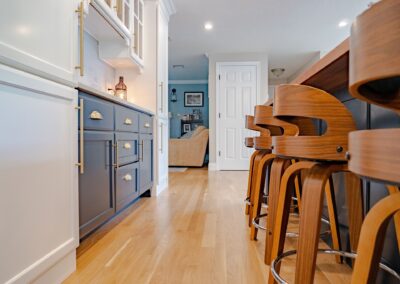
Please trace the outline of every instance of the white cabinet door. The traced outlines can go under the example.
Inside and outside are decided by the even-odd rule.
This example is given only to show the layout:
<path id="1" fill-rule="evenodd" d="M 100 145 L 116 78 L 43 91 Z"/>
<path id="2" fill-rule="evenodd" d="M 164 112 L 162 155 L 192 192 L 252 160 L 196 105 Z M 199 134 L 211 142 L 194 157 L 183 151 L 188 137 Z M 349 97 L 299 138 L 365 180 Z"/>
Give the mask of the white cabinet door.
<path id="1" fill-rule="evenodd" d="M 157 61 L 157 80 L 158 84 L 157 95 L 157 100 L 158 108 L 157 113 L 160 117 L 164 118 L 168 118 L 168 19 L 163 9 L 159 6 L 158 12 L 157 45 L 157 54 L 158 52 Z"/>
<path id="2" fill-rule="evenodd" d="M 29 283 L 38 276 L 53 280 L 49 283 L 67 276 L 75 267 L 75 249 L 79 243 L 78 230 L 78 196 L 77 169 L 75 165 L 77 161 L 77 112 L 75 108 L 77 99 L 77 91 L 73 89 L 0 64 L 0 127 L 2 135 L 0 141 L 0 283 Z M 60 265 L 52 276 L 42 276 L 55 264 L 63 260 L 67 255 L 71 256 L 69 264 Z"/>
<path id="3" fill-rule="evenodd" d="M 33 1 L 19 0 L 14 0 L 10 1 L 1 1 L 0 8 L 0 61 L 17 68 L 43 76 L 47 78 L 65 83 L 74 82 L 75 66 L 79 64 L 78 59 L 74 55 L 77 48 L 77 35 L 78 29 L 76 8 L 77 10 L 77 0 L 37 0 Z"/>

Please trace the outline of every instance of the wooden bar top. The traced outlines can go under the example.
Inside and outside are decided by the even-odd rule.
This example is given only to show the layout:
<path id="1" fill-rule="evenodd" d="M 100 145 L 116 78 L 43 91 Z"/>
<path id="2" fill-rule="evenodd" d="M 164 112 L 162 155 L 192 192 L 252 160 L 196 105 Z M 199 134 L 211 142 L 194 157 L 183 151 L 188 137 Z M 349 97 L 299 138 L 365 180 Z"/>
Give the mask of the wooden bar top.
<path id="1" fill-rule="evenodd" d="M 348 87 L 349 77 L 349 39 L 346 39 L 335 48 L 292 81 L 291 84 L 301 84 L 316 87 L 331 93 Z"/>

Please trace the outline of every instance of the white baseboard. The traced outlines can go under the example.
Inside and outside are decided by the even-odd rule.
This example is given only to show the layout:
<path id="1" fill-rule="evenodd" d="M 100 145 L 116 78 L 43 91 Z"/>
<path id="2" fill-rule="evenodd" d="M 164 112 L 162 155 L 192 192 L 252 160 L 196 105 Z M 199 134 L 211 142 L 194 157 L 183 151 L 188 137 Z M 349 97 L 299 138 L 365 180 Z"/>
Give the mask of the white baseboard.
<path id="1" fill-rule="evenodd" d="M 165 176 L 161 178 L 163 179 L 160 179 L 159 183 L 156 187 L 156 196 L 157 196 L 168 187 L 168 175 Z"/>
<path id="2" fill-rule="evenodd" d="M 59 283 L 62 283 L 66 278 L 76 270 L 76 252 L 77 251 L 73 250 L 48 270 L 32 282 L 34 284 Z"/>
<path id="3" fill-rule="evenodd" d="M 217 168 L 217 164 L 215 163 L 209 163 L 208 166 L 208 170 L 211 171 L 217 171 L 218 169 Z"/>

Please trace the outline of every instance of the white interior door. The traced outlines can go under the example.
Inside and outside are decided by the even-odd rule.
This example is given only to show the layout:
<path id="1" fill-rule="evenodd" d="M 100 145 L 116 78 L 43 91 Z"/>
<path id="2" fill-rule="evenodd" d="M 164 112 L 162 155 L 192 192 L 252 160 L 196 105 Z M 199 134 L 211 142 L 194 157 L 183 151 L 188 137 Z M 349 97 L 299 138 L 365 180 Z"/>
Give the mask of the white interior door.
<path id="1" fill-rule="evenodd" d="M 254 136 L 252 131 L 245 129 L 245 115 L 253 114 L 254 108 L 257 101 L 258 85 L 258 67 L 257 63 L 221 63 L 217 65 L 218 76 L 217 97 L 218 106 L 217 111 L 217 133 L 218 137 L 217 150 L 217 162 L 219 170 L 248 170 L 249 164 L 249 160 L 252 150 L 244 146 L 244 138 L 247 136 Z"/>

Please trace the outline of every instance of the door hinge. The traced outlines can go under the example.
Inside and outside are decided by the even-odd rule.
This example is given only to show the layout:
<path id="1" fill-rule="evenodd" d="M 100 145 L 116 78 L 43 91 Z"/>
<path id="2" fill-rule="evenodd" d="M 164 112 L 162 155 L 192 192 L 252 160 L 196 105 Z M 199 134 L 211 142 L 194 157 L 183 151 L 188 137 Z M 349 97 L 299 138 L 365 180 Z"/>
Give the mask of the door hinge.
<path id="1" fill-rule="evenodd" d="M 221 151 L 218 151 L 218 155 L 221 156 Z"/>
<path id="2" fill-rule="evenodd" d="M 218 113 L 218 117 L 221 118 L 221 113 Z"/>
<path id="3" fill-rule="evenodd" d="M 219 80 L 221 80 L 221 75 L 218 75 Z"/>

